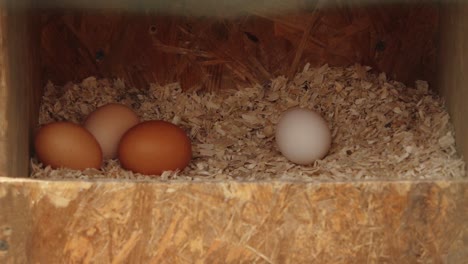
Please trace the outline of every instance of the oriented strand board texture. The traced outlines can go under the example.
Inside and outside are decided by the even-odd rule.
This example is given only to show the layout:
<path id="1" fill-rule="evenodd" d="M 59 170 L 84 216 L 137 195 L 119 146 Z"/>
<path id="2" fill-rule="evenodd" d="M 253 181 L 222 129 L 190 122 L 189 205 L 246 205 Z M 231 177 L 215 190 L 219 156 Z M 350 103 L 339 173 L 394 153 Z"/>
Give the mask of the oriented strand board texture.
<path id="1" fill-rule="evenodd" d="M 187 183 L 115 182 L 52 182 L 19 180 L 0 178 L 0 245 L 0 262 L 5 263 L 381 263 L 463 263 L 468 257 L 468 181 L 410 182 L 348 182 L 334 183 L 250 182 Z"/>
<path id="2" fill-rule="evenodd" d="M 31 10 L 23 9 L 8 9 L 0 7 L 0 175 L 6 175 L 14 177 L 29 175 L 29 141 L 32 134 L 32 129 L 37 123 L 39 103 L 42 88 L 39 75 L 39 60 L 37 51 L 38 47 L 39 31 L 34 28 L 37 23 L 36 15 Z"/>
<path id="3" fill-rule="evenodd" d="M 262 83 L 277 75 L 293 76 L 308 61 L 315 67 L 328 63 L 332 66 L 347 66 L 357 63 L 373 66 L 376 70 L 386 72 L 389 77 L 411 84 L 417 79 L 428 80 L 431 84 L 436 72 L 436 41 L 438 29 L 438 7 L 434 5 L 416 4 L 403 6 L 391 5 L 360 7 L 337 4 L 335 9 L 318 9 L 272 16 L 259 12 L 236 18 L 190 17 L 155 15 L 150 13 L 60 12 L 44 14 L 42 22 L 42 55 L 45 77 L 59 84 L 71 81 L 77 82 L 89 76 L 124 78 L 127 82 L 140 88 L 145 88 L 150 83 L 165 84 L 179 80 L 184 88 L 201 88 L 211 90 L 255 83 Z"/>
<path id="4" fill-rule="evenodd" d="M 468 4 L 464 3 L 450 4 L 443 6 L 443 10 L 441 24 L 440 49 L 440 77 L 438 87 L 441 93 L 447 101 L 448 110 L 451 116 L 454 125 L 458 151 L 465 157 L 465 161 L 468 161 L 468 124 L 467 120 L 468 106 L 467 102 L 468 96 L 468 37 Z"/>

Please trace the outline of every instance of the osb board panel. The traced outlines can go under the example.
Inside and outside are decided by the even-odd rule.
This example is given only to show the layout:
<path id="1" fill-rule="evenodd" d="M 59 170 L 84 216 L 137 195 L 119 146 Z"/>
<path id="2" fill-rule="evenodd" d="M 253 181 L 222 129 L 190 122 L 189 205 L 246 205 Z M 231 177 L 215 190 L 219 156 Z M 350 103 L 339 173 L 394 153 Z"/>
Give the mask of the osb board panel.
<path id="1" fill-rule="evenodd" d="M 295 183 L 281 182 L 246 183 L 234 182 L 206 183 L 104 182 L 51 182 L 20 180 L 0 178 L 0 245 L 0 262 L 5 263 L 312 263 L 463 263 L 468 257 L 468 181 L 412 182 Z"/>
<path id="2" fill-rule="evenodd" d="M 468 61 L 468 5 L 465 3 L 461 4 L 448 4 L 443 6 L 441 20 L 440 55 L 440 77 L 438 86 L 447 103 L 448 110 L 452 119 L 454 126 L 458 150 L 465 157 L 465 161 L 468 161 L 468 140 L 466 136 L 468 133 L 468 125 L 466 115 L 468 112 L 468 106 L 467 102 L 468 96 L 468 66 L 466 62 Z"/>
<path id="3" fill-rule="evenodd" d="M 38 21 L 36 15 L 31 10 L 23 9 L 10 9 L 0 7 L 0 174 L 15 177 L 29 175 L 29 145 L 32 129 L 37 123 L 40 96 L 42 89 L 39 72 L 40 68 L 38 53 L 39 32 L 35 27 Z"/>
<path id="4" fill-rule="evenodd" d="M 119 77 L 138 87 L 145 88 L 149 82 L 163 84 L 176 81 L 181 82 L 184 88 L 202 88 L 211 90 L 255 83 L 263 83 L 273 76 L 282 75 L 291 76 L 307 62 L 311 62 L 311 66 L 320 66 L 327 62 L 333 66 L 346 66 L 358 63 L 373 66 L 376 70 L 387 72 L 390 77 L 412 84 L 417 79 L 432 81 L 436 71 L 436 43 L 438 28 L 438 7 L 434 5 L 415 4 L 402 6 L 390 5 L 366 7 L 352 7 L 344 4 L 337 9 L 316 9 L 273 16 L 255 12 L 241 17 L 227 18 L 166 16 L 147 13 L 70 12 L 49 12 L 43 16 L 41 47 L 45 77 L 59 84 L 71 81 L 80 81 L 84 78 L 93 75 L 100 77 Z"/>

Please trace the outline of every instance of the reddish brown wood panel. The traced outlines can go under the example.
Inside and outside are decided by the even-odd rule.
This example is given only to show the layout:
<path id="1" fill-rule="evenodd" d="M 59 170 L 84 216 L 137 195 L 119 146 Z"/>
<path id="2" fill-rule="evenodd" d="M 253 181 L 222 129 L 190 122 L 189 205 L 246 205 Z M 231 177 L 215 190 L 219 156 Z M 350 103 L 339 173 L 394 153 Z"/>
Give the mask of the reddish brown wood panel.
<path id="1" fill-rule="evenodd" d="M 42 39 L 42 58 L 45 77 L 57 83 L 80 80 L 91 75 L 123 78 L 129 83 L 143 88 L 150 82 L 164 84 L 178 80 L 186 88 L 200 87 L 211 90 L 243 84 L 261 83 L 276 75 L 291 75 L 307 62 L 317 67 L 325 63 L 335 66 L 345 66 L 356 63 L 360 63 L 372 66 L 377 70 L 387 72 L 390 77 L 411 84 L 416 79 L 424 79 L 432 82 L 436 72 L 436 63 L 438 24 L 438 7 L 431 5 L 419 5 L 356 7 L 342 7 L 337 9 L 317 10 L 278 16 L 266 16 L 259 14 L 227 19 L 199 17 L 181 17 L 134 13 L 76 12 L 72 13 L 50 12 L 43 16 Z"/>

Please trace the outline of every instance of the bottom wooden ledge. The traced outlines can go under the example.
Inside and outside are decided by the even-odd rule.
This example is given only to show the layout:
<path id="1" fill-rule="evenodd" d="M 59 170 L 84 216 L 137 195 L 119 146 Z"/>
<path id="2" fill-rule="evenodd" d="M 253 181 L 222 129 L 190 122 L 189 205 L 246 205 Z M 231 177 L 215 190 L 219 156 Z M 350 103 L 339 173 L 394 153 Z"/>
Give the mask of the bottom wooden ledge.
<path id="1" fill-rule="evenodd" d="M 295 183 L 291 182 L 266 182 L 170 183 L 106 181 L 91 182 L 77 181 L 39 181 L 23 179 L 0 178 L 0 263 L 311 263 L 422 263 L 461 263 L 468 258 L 468 181 L 386 182 Z"/>

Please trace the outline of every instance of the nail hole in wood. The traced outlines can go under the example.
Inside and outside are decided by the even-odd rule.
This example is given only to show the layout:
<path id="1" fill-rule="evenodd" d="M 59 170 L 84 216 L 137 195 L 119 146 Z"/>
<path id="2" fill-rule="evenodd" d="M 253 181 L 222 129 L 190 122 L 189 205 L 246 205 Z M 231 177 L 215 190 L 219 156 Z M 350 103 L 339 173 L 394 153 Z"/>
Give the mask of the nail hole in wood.
<path id="1" fill-rule="evenodd" d="M 7 241 L 4 240 L 0 240 L 0 251 L 7 251 L 9 249 L 9 245 L 8 245 Z"/>
<path id="2" fill-rule="evenodd" d="M 104 51 L 101 49 L 100 49 L 96 52 L 95 57 L 96 61 L 100 61 L 104 59 L 105 55 Z"/>
<path id="3" fill-rule="evenodd" d="M 149 28 L 149 33 L 152 34 L 156 34 L 157 32 L 157 27 L 155 25 L 151 25 Z"/>
<path id="4" fill-rule="evenodd" d="M 379 41 L 376 43 L 376 47 L 375 47 L 377 51 L 384 51 L 386 47 L 386 46 L 384 41 Z"/>
<path id="5" fill-rule="evenodd" d="M 244 32 L 244 33 L 247 37 L 247 38 L 253 42 L 258 43 L 256 42 L 260 42 L 259 41 L 258 37 L 253 34 L 249 32 Z"/>

